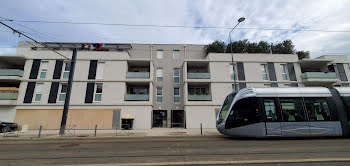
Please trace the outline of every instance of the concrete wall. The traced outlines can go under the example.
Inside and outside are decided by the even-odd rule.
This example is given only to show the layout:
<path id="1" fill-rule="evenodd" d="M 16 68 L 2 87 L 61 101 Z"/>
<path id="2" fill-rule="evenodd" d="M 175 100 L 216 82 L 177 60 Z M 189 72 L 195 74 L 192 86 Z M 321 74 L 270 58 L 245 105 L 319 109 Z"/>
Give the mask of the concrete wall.
<path id="1" fill-rule="evenodd" d="M 221 107 L 219 106 L 185 106 L 186 122 L 186 128 L 192 129 L 195 128 L 200 128 L 200 123 L 202 123 L 202 127 L 205 128 L 216 128 L 216 118 L 215 109 L 217 109 Z"/>
<path id="2" fill-rule="evenodd" d="M 0 121 L 9 122 L 13 122 L 16 114 L 16 107 L 14 106 L 8 106 L 0 105 Z"/>

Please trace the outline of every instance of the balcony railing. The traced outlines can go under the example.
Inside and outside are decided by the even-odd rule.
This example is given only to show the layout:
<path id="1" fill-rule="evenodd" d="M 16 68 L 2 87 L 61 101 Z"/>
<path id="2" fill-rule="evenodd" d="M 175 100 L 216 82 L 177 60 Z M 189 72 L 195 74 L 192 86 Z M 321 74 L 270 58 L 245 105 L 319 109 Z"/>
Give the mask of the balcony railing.
<path id="1" fill-rule="evenodd" d="M 17 92 L 1 92 L 0 90 L 0 100 L 17 100 L 18 94 Z"/>
<path id="2" fill-rule="evenodd" d="M 0 69 L 0 76 L 17 76 L 22 77 L 23 75 L 23 70 L 17 69 Z"/>
<path id="3" fill-rule="evenodd" d="M 149 99 L 149 95 L 147 94 L 126 94 L 125 97 L 125 101 L 148 101 Z"/>
<path id="4" fill-rule="evenodd" d="M 211 94 L 207 94 L 207 95 L 205 94 L 201 94 L 203 95 L 188 95 L 188 101 L 211 101 L 212 99 L 212 98 Z"/>
<path id="5" fill-rule="evenodd" d="M 187 73 L 187 78 L 190 79 L 210 79 L 210 73 Z"/>
<path id="6" fill-rule="evenodd" d="M 127 72 L 127 73 L 126 77 L 129 78 L 150 78 L 150 73 L 148 72 Z"/>
<path id="7" fill-rule="evenodd" d="M 304 79 L 337 79 L 337 76 L 335 72 L 330 72 L 324 73 L 326 72 L 306 72 L 302 73 L 301 77 Z"/>

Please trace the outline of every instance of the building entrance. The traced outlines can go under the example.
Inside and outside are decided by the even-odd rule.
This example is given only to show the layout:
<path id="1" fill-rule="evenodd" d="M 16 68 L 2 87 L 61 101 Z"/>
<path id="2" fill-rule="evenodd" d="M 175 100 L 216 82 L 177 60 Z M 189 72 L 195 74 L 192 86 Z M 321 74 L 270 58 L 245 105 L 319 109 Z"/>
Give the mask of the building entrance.
<path id="1" fill-rule="evenodd" d="M 185 124 L 184 121 L 185 123 L 184 116 L 184 110 L 172 110 L 171 113 L 171 126 L 172 128 L 176 127 L 185 128 Z"/>
<path id="2" fill-rule="evenodd" d="M 152 127 L 167 127 L 167 110 L 153 110 L 153 122 Z"/>

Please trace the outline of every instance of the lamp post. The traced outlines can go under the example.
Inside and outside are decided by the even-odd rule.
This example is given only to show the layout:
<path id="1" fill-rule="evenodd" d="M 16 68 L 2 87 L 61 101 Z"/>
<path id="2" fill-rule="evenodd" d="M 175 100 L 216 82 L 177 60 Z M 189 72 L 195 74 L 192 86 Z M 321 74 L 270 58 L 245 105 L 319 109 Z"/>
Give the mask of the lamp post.
<path id="1" fill-rule="evenodd" d="M 230 41 L 230 45 L 232 64 L 233 73 L 234 81 L 234 90 L 237 91 L 236 78 L 235 70 L 233 62 L 234 62 L 233 59 L 233 52 L 232 45 L 231 36 L 231 32 L 237 27 L 239 23 L 243 22 L 245 19 L 246 18 L 242 17 L 238 19 L 238 23 L 233 27 L 229 34 Z"/>

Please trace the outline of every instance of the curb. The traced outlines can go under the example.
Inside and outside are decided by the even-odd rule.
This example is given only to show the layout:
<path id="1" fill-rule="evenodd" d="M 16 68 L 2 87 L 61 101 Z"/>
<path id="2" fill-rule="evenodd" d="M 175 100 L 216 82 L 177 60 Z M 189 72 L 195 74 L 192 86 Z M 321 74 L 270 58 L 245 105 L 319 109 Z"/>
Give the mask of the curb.
<path id="1" fill-rule="evenodd" d="M 190 162 L 192 161 L 186 162 L 173 162 L 153 163 L 136 163 L 106 164 L 88 164 L 85 166 L 137 166 L 135 165 L 142 166 L 148 166 L 153 165 L 157 166 L 178 165 L 225 165 L 229 164 L 233 165 L 252 164 L 268 164 L 289 163 L 302 163 L 323 162 L 350 162 L 350 158 L 315 158 L 311 159 L 295 159 L 275 160 L 253 160 L 233 161 L 196 161 Z"/>

